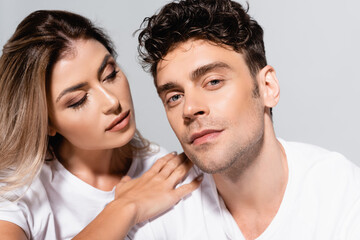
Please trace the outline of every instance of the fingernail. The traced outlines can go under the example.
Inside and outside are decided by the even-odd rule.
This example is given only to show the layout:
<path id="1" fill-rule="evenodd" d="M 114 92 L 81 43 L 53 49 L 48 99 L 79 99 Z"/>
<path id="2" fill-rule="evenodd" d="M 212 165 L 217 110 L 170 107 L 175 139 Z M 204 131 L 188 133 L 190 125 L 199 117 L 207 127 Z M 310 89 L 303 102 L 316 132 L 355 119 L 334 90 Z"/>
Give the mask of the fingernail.
<path id="1" fill-rule="evenodd" d="M 175 151 L 171 152 L 172 155 L 176 156 L 177 155 L 177 151 Z"/>

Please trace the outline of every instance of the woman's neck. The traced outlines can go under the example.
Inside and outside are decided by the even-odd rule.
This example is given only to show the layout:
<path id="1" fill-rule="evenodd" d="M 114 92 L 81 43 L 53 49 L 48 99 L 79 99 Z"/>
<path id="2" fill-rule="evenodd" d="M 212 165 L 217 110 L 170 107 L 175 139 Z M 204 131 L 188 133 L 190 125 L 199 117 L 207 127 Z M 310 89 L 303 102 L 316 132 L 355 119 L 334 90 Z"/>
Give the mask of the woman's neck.
<path id="1" fill-rule="evenodd" d="M 122 176 L 126 174 L 131 163 L 131 160 L 126 158 L 123 159 L 116 149 L 88 150 L 80 149 L 74 146 L 66 140 L 64 140 L 59 147 L 57 154 L 59 160 L 68 171 L 82 180 L 96 188 L 107 191 L 112 189 L 118 183 Z"/>

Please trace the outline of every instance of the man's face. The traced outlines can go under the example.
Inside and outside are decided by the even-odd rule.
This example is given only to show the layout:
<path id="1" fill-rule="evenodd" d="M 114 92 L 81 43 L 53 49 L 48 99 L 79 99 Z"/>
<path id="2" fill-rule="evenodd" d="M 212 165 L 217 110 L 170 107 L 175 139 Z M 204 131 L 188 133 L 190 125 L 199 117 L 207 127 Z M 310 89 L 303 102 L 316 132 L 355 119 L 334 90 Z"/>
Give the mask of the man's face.
<path id="1" fill-rule="evenodd" d="M 165 56 L 164 60 L 160 61 L 157 68 L 157 89 L 164 104 L 168 119 L 184 150 L 188 157 L 205 172 L 218 173 L 225 171 L 231 166 L 246 167 L 262 143 L 264 134 L 264 109 L 263 98 L 259 94 L 258 90 L 242 55 L 229 48 L 216 45 L 207 41 L 192 39 L 178 45 Z"/>

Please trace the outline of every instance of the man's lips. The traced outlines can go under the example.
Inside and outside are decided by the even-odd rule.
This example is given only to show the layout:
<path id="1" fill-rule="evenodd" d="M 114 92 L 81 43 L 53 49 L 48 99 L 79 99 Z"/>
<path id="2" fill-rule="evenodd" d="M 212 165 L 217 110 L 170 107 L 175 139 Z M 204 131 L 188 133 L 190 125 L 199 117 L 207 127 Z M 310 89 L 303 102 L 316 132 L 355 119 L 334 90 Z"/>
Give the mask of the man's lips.
<path id="1" fill-rule="evenodd" d="M 107 131 L 116 131 L 120 130 L 125 127 L 128 123 L 130 118 L 130 110 L 127 111 L 122 113 L 112 121 L 112 123 L 104 130 Z"/>
<path id="2" fill-rule="evenodd" d="M 203 143 L 218 136 L 223 130 L 222 130 L 206 129 L 208 130 L 203 130 L 199 132 L 192 134 L 190 138 L 190 143 L 196 145 L 202 144 Z"/>

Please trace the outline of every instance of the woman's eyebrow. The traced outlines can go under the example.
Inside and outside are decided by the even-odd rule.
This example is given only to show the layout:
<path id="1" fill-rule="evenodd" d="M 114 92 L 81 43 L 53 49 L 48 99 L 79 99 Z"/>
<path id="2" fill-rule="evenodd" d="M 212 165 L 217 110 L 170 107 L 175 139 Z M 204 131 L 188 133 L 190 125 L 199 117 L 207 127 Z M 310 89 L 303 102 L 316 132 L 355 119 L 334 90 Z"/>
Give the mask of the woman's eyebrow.
<path id="1" fill-rule="evenodd" d="M 57 103 L 61 98 L 62 97 L 68 93 L 71 92 L 78 90 L 82 88 L 88 84 L 85 82 L 81 83 L 75 85 L 68 88 L 67 88 L 60 93 L 56 100 Z"/>
<path id="2" fill-rule="evenodd" d="M 98 79 L 100 79 L 102 73 L 107 65 L 108 61 L 112 56 L 111 54 L 107 54 L 107 56 L 106 54 L 98 70 Z"/>
<path id="3" fill-rule="evenodd" d="M 85 82 L 82 83 L 80 83 L 65 89 L 65 90 L 62 91 L 57 98 L 56 101 L 57 102 L 65 95 L 70 92 L 72 92 L 82 88 L 88 84 Z M 106 54 L 104 58 L 101 63 L 97 73 L 98 77 L 99 80 L 100 78 L 102 73 L 107 65 L 107 64 L 109 60 L 112 56 L 111 54 Z"/>

